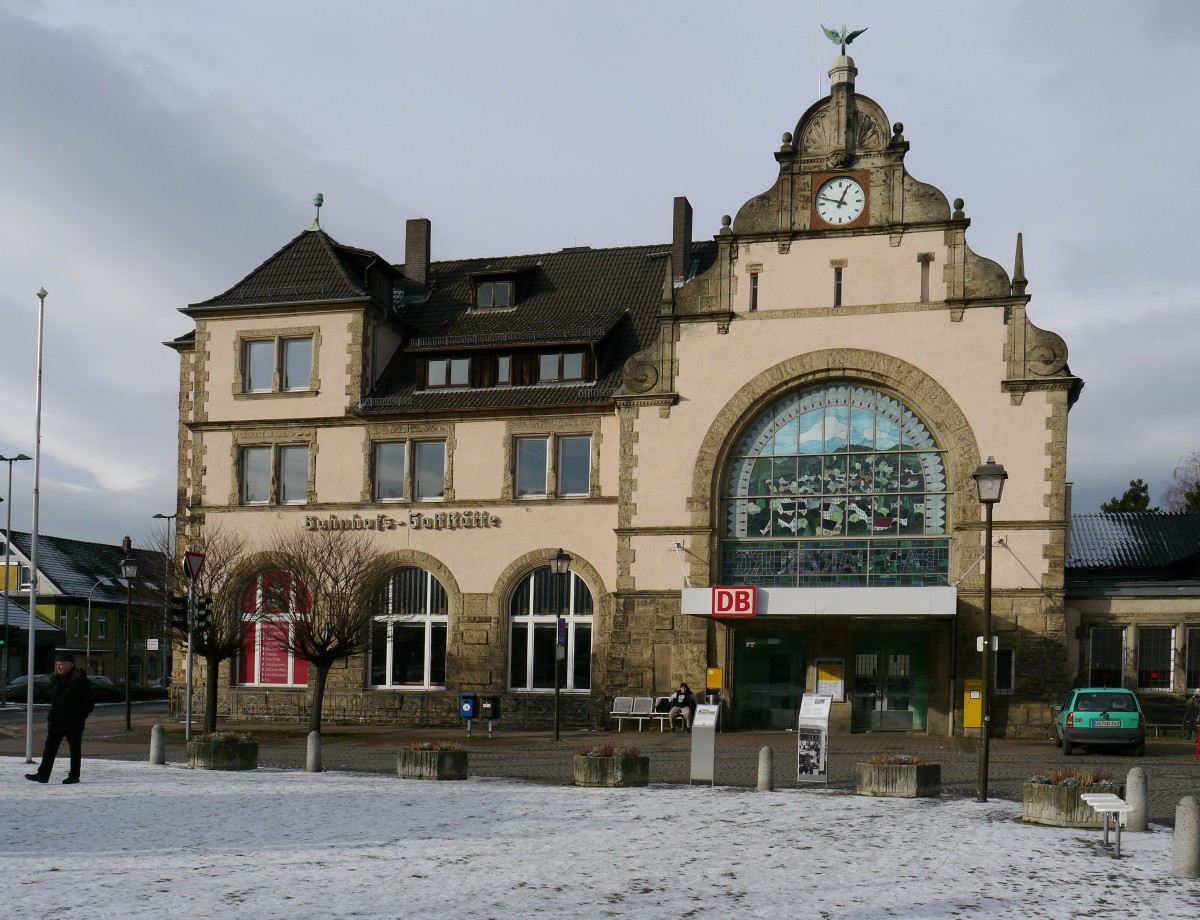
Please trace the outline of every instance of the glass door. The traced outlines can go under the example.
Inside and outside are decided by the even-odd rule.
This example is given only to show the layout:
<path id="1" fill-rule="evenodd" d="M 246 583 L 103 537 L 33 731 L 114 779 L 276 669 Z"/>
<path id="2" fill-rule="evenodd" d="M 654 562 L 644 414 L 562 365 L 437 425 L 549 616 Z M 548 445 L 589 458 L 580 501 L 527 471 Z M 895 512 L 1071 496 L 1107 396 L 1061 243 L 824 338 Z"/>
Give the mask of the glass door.
<path id="1" fill-rule="evenodd" d="M 904 731 L 924 730 L 928 703 L 928 636 L 924 634 L 885 634 L 861 635 L 857 641 L 852 696 L 852 732 Z"/>
<path id="2" fill-rule="evenodd" d="M 794 729 L 805 685 L 806 663 L 806 634 L 797 632 L 752 632 L 738 629 L 736 635 L 733 683 L 734 697 L 734 724 L 737 729 Z"/>

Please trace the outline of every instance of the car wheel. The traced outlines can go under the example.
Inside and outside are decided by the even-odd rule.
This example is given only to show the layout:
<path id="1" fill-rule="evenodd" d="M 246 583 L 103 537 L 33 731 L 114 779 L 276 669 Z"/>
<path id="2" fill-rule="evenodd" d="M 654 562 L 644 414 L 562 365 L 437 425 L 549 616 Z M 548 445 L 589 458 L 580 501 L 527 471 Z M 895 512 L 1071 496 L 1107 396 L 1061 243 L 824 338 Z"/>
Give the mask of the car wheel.
<path id="1" fill-rule="evenodd" d="M 1145 756 L 1145 740 L 1135 745 L 1133 749 L 1133 756 L 1140 758 Z"/>
<path id="2" fill-rule="evenodd" d="M 1062 747 L 1064 756 L 1071 756 L 1073 751 L 1073 741 L 1064 735 L 1062 742 Z"/>
<path id="3" fill-rule="evenodd" d="M 1053 734 L 1053 739 L 1056 747 L 1063 747 L 1063 739 L 1056 729 Z"/>

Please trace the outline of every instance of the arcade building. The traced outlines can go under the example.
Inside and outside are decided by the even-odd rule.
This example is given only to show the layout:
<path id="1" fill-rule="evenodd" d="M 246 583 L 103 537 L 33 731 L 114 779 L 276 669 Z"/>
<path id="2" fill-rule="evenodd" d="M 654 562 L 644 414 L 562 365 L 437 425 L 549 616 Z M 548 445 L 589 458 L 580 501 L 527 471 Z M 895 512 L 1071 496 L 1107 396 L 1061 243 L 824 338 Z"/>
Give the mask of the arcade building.
<path id="1" fill-rule="evenodd" d="M 169 344 L 180 356 L 178 547 L 214 524 L 245 539 L 249 559 L 278 530 L 363 531 L 391 566 L 374 597 L 371 648 L 331 672 L 325 712 L 452 721 L 460 690 L 499 696 L 502 719 L 548 726 L 559 640 L 564 725 L 604 725 L 614 697 L 667 695 L 681 680 L 720 703 L 725 728 L 793 728 L 804 692 L 833 695 L 831 729 L 952 734 L 972 731 L 970 695 L 982 675 L 985 516 L 972 474 L 992 455 L 1009 476 L 994 517 L 991 587 L 994 734 L 1041 734 L 1070 684 L 1064 589 L 1067 417 L 1084 384 L 1069 370 L 1064 340 L 1031 321 L 1019 235 L 1010 271 L 969 248 L 965 205 L 906 171 L 909 142 L 876 101 L 857 92 L 855 61 L 841 55 L 830 69 L 830 93 L 806 110 L 775 151 L 775 179 L 705 239 L 694 239 L 688 199 L 674 198 L 668 243 L 435 262 L 432 222 L 407 220 L 404 262 L 340 243 L 314 223 L 225 292 L 182 309 L 195 328 Z M 229 715 L 282 710 L 309 692 L 309 669 L 270 637 L 282 627 L 261 604 L 266 561 L 238 594 L 247 625 L 240 655 L 220 666 L 220 704 Z M 560 548 L 571 561 L 564 577 L 549 568 Z"/>

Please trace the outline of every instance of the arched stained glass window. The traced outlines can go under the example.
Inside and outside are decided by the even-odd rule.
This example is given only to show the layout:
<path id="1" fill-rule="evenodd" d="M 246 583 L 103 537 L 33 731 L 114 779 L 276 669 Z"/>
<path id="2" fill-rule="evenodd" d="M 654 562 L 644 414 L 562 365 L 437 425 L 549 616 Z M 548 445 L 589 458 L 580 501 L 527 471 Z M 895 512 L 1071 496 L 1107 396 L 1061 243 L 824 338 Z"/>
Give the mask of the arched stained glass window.
<path id="1" fill-rule="evenodd" d="M 733 456 L 725 490 L 725 532 L 722 544 L 721 571 L 724 582 L 786 587 L 839 586 L 946 585 L 948 577 L 949 489 L 944 451 L 922 419 L 893 392 L 869 386 L 839 382 L 789 394 L 758 416 L 741 438 Z"/>

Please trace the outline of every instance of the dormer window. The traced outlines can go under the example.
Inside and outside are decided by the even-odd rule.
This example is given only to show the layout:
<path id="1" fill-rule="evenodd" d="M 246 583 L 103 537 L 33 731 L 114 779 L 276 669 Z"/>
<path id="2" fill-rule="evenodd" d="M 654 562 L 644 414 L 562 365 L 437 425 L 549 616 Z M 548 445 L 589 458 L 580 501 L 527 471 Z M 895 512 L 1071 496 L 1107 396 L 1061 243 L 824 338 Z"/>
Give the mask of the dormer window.
<path id="1" fill-rule="evenodd" d="M 514 283 L 510 280 L 495 280 L 478 283 L 476 290 L 476 307 L 481 309 L 490 308 L 506 308 L 514 305 Z"/>
<path id="2" fill-rule="evenodd" d="M 585 352 L 578 351 L 543 353 L 539 356 L 539 382 L 545 383 L 550 382 L 580 380 L 584 379 Z"/>
<path id="3" fill-rule="evenodd" d="M 470 358 L 441 358 L 439 359 L 429 359 L 427 363 L 427 388 L 456 387 L 465 387 L 469 385 L 470 379 Z"/>

